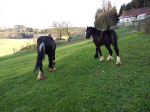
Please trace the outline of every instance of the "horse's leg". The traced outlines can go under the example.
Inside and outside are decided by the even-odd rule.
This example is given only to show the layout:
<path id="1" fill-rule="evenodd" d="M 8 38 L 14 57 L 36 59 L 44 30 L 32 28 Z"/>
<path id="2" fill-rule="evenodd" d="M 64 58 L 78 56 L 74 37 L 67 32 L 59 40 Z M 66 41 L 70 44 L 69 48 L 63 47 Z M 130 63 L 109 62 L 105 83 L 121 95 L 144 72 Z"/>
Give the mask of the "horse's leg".
<path id="1" fill-rule="evenodd" d="M 52 68 L 53 68 L 52 63 L 52 55 L 50 54 L 48 54 L 49 62 L 49 66 L 47 67 Z"/>
<path id="2" fill-rule="evenodd" d="M 52 62 L 52 55 L 50 54 L 48 55 L 49 59 L 49 71 L 51 72 L 56 71 L 55 67 L 53 67 Z"/>
<path id="3" fill-rule="evenodd" d="M 52 58 L 53 61 L 55 61 L 55 53 L 53 53 Z"/>
<path id="4" fill-rule="evenodd" d="M 98 47 L 96 47 L 96 54 L 93 56 L 96 58 L 98 58 Z"/>
<path id="5" fill-rule="evenodd" d="M 99 45 L 98 49 L 100 56 L 100 61 L 104 61 L 104 56 L 103 58 L 102 53 Z"/>
<path id="6" fill-rule="evenodd" d="M 46 78 L 42 69 L 42 63 L 40 66 L 40 70 L 38 75 L 37 80 L 44 80 Z"/>
<path id="7" fill-rule="evenodd" d="M 109 57 L 108 55 L 107 61 L 109 61 L 113 59 L 112 54 L 113 53 L 111 47 L 110 49 L 110 45 L 105 45 L 109 52 Z"/>
<path id="8" fill-rule="evenodd" d="M 52 56 L 52 61 L 53 59 L 52 66 L 54 66 L 56 65 L 55 58 L 55 51 Z"/>
<path id="9" fill-rule="evenodd" d="M 117 57 L 117 60 L 116 65 L 121 65 L 121 63 L 119 55 L 119 50 L 117 46 L 114 47 Z"/>

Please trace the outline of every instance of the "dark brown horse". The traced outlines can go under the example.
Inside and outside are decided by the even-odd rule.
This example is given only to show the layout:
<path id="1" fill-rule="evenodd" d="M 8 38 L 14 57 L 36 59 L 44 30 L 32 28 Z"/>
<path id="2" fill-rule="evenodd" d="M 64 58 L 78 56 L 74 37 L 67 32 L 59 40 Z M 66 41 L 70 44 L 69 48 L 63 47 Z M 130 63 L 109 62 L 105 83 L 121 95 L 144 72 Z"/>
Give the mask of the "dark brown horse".
<path id="1" fill-rule="evenodd" d="M 109 29 L 104 31 L 98 30 L 96 28 L 92 27 L 87 27 L 86 32 L 86 38 L 90 38 L 91 34 L 93 38 L 93 42 L 95 43 L 96 49 L 96 54 L 93 56 L 96 58 L 98 58 L 98 51 L 100 55 L 100 61 L 104 61 L 104 56 L 103 58 L 102 53 L 100 47 L 100 46 L 105 45 L 105 46 L 108 50 L 109 51 L 109 55 L 107 59 L 107 61 L 109 61 L 113 59 L 112 54 L 112 49 L 110 47 L 111 43 L 114 47 L 114 51 L 115 50 L 117 56 L 117 60 L 116 65 L 120 65 L 121 63 L 119 55 L 119 51 L 117 42 L 118 38 L 117 34 L 116 33 L 113 29 Z"/>
<path id="2" fill-rule="evenodd" d="M 36 79 L 40 80 L 44 80 L 46 78 L 42 69 L 42 61 L 44 58 L 46 53 L 48 56 L 49 60 L 49 64 L 48 68 L 49 66 L 49 71 L 52 72 L 56 70 L 57 69 L 53 66 L 56 64 L 55 59 L 55 53 L 56 45 L 54 40 L 51 36 L 51 35 L 48 36 L 42 36 L 37 39 L 37 52 L 38 54 L 36 64 L 34 71 L 34 72 L 39 68 L 40 68 L 39 75 L 38 73 L 38 78 Z"/>

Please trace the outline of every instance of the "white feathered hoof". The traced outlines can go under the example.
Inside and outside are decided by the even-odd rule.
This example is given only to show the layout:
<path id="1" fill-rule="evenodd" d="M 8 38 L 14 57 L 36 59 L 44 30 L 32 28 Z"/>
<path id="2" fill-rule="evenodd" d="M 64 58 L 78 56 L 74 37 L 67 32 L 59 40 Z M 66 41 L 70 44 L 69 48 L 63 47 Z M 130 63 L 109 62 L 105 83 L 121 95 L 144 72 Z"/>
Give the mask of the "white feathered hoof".
<path id="1" fill-rule="evenodd" d="M 39 72 L 37 79 L 38 80 L 44 80 L 46 78 L 44 74 L 40 71 Z"/>
<path id="2" fill-rule="evenodd" d="M 56 64 L 56 62 L 54 60 L 52 63 L 52 66 L 55 66 Z"/>
<path id="3" fill-rule="evenodd" d="M 107 57 L 107 61 L 109 61 L 113 59 L 113 58 L 109 53 L 108 59 Z"/>
<path id="4" fill-rule="evenodd" d="M 121 57 L 117 56 L 117 60 L 116 65 L 121 65 L 122 64 L 120 60 L 120 58 Z"/>
<path id="5" fill-rule="evenodd" d="M 101 59 L 98 61 L 104 61 L 104 57 L 103 56 L 99 58 Z"/>
<path id="6" fill-rule="evenodd" d="M 50 73 L 51 72 L 56 71 L 56 70 L 55 66 L 54 68 L 49 68 Z"/>

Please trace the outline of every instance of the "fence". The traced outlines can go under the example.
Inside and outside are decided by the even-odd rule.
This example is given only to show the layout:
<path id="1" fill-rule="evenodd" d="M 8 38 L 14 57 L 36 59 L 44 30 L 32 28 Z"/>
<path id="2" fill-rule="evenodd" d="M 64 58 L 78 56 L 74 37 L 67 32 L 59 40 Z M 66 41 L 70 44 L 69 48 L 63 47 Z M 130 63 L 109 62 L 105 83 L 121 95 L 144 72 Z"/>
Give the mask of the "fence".
<path id="1" fill-rule="evenodd" d="M 150 33 L 150 17 L 142 20 L 131 21 L 133 22 L 131 23 L 127 23 L 127 22 L 119 24 L 116 25 L 114 29 L 118 29 L 122 28 L 122 31 L 119 33 L 126 32 L 134 32 L 145 31 L 146 33 Z"/>

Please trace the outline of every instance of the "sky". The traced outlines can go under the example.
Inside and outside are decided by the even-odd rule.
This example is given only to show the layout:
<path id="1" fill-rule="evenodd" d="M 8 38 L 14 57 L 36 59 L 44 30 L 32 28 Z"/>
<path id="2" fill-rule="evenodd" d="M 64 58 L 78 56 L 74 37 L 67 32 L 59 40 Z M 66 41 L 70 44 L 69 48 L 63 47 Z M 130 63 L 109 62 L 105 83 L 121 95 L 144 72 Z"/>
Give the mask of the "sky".
<path id="1" fill-rule="evenodd" d="M 70 21 L 74 27 L 81 27 L 94 26 L 94 20 L 95 14 L 98 8 L 101 8 L 102 4 L 102 0 L 1 0 L 0 5 L 0 28 L 4 27 L 9 28 L 14 27 L 14 25 L 23 25 L 27 27 L 37 28 L 40 29 L 51 28 L 54 21 L 60 22 L 63 21 Z M 132 1 L 130 0 L 124 0 L 126 1 L 120 0 L 108 0 L 111 2 L 112 6 L 116 6 L 117 10 L 118 13 L 120 9 L 120 6 L 124 3 L 126 4 Z"/>

